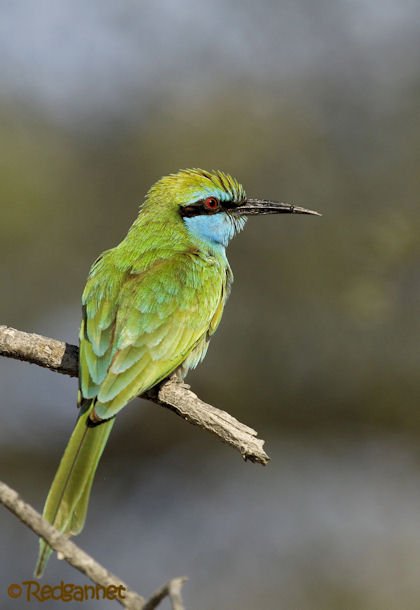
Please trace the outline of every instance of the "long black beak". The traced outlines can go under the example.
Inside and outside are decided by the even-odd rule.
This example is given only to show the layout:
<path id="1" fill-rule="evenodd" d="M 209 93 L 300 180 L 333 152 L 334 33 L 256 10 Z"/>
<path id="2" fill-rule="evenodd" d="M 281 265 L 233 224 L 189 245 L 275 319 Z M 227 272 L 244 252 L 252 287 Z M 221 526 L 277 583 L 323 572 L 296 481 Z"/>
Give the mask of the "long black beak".
<path id="1" fill-rule="evenodd" d="M 270 201 L 269 200 L 247 199 L 242 203 L 229 211 L 237 215 L 247 215 L 270 214 L 286 213 L 316 215 L 321 216 L 318 212 L 294 205 Z"/>

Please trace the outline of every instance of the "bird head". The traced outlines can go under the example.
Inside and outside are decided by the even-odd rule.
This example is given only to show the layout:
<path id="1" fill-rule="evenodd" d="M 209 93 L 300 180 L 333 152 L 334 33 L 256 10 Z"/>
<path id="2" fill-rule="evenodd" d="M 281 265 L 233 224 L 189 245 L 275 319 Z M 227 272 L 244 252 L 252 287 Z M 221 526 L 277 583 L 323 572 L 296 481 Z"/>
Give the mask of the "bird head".
<path id="1" fill-rule="evenodd" d="M 165 207 L 178 215 L 192 236 L 211 245 L 219 245 L 225 248 L 233 236 L 244 227 L 247 217 L 256 215 L 271 214 L 299 214 L 320 215 L 319 213 L 302 207 L 263 199 L 248 198 L 242 185 L 234 177 L 220 171 L 207 171 L 200 169 L 186 169 L 162 178 L 150 189 L 144 205 L 145 209 L 159 202 L 161 207 Z"/>

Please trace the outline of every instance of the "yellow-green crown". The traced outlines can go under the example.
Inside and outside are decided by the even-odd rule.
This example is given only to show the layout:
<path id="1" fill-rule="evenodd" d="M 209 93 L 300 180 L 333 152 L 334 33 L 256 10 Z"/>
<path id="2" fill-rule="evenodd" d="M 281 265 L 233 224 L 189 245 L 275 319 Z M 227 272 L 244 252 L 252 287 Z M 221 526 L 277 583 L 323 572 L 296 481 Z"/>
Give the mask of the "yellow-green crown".
<path id="1" fill-rule="evenodd" d="M 207 171 L 202 169 L 195 168 L 191 169 L 185 169 L 169 175 L 162 178 L 152 186 L 148 193 L 145 205 L 149 202 L 164 199 L 169 202 L 170 201 L 178 205 L 187 204 L 209 196 L 214 196 L 223 201 L 227 201 L 242 202 L 246 197 L 245 191 L 242 185 L 234 178 L 228 174 L 217 170 Z"/>

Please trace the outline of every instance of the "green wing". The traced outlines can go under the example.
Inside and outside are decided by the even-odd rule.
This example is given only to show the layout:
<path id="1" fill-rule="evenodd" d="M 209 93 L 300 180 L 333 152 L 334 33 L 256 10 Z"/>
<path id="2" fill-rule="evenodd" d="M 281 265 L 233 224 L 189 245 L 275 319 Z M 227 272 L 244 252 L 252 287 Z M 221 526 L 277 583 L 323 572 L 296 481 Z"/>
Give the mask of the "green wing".
<path id="1" fill-rule="evenodd" d="M 226 266 L 217 261 L 210 264 L 197 256 L 189 254 L 179 254 L 168 259 L 154 261 L 146 270 L 131 267 L 129 272 L 121 273 L 108 269 L 106 261 L 101 262 L 97 270 L 93 269 L 84 294 L 84 320 L 81 327 L 80 350 L 80 388 L 83 399 L 95 399 L 95 412 L 98 417 L 105 419 L 112 417 L 134 397 L 152 387 L 184 363 L 185 368 L 192 368 L 204 357 L 209 337 L 215 330 L 220 320 L 226 296 L 227 284 Z"/>
<path id="2" fill-rule="evenodd" d="M 102 254 L 92 267 L 82 297 L 83 317 L 80 329 L 79 340 L 80 351 L 79 356 L 79 404 L 90 404 L 97 396 L 101 383 L 105 377 L 112 357 L 114 341 L 115 323 L 118 307 L 118 297 L 125 278 L 124 271 L 116 268 L 111 250 Z"/>
<path id="3" fill-rule="evenodd" d="M 62 532 L 76 534 L 83 528 L 93 478 L 114 421 L 112 417 L 132 398 L 150 388 L 182 365 L 183 372 L 196 365 L 204 357 L 209 339 L 219 324 L 231 279 L 230 270 L 224 260 L 202 258 L 198 253 L 184 253 L 165 259 L 138 262 L 136 267 L 108 251 L 93 265 L 83 296 L 83 318 L 80 334 L 80 390 L 79 401 L 83 409 L 66 449 L 47 498 L 43 516 Z M 42 539 L 35 574 L 41 576 L 52 550 Z M 97 416 L 109 420 L 97 426 L 88 426 L 87 422 L 93 407 Z"/>

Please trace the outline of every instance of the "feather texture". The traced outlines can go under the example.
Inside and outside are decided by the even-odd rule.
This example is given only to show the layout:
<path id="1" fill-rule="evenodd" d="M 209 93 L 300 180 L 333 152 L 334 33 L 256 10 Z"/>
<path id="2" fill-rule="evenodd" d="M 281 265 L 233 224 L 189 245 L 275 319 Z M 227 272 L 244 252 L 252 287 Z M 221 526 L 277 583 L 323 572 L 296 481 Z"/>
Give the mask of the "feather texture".
<path id="1" fill-rule="evenodd" d="M 181 207 L 209 196 L 225 201 L 242 201 L 246 195 L 239 183 L 227 174 L 197 170 L 186 170 L 162 179 L 151 188 L 137 218 L 123 241 L 116 247 L 103 253 L 92 266 L 82 298 L 83 317 L 80 329 L 79 402 L 81 413 L 52 484 L 44 509 L 44 517 L 62 532 L 76 535 L 83 527 L 95 472 L 113 423 L 113 417 L 134 397 L 146 391 L 177 370 L 183 375 L 201 361 L 206 352 L 210 338 L 218 327 L 233 278 L 225 254 L 225 245 L 242 224 L 227 213 L 216 221 L 201 215 L 199 223 L 181 216 Z M 36 575 L 41 576 L 51 552 L 50 548 L 41 540 Z M 95 426 L 97 420 L 107 420 Z"/>

